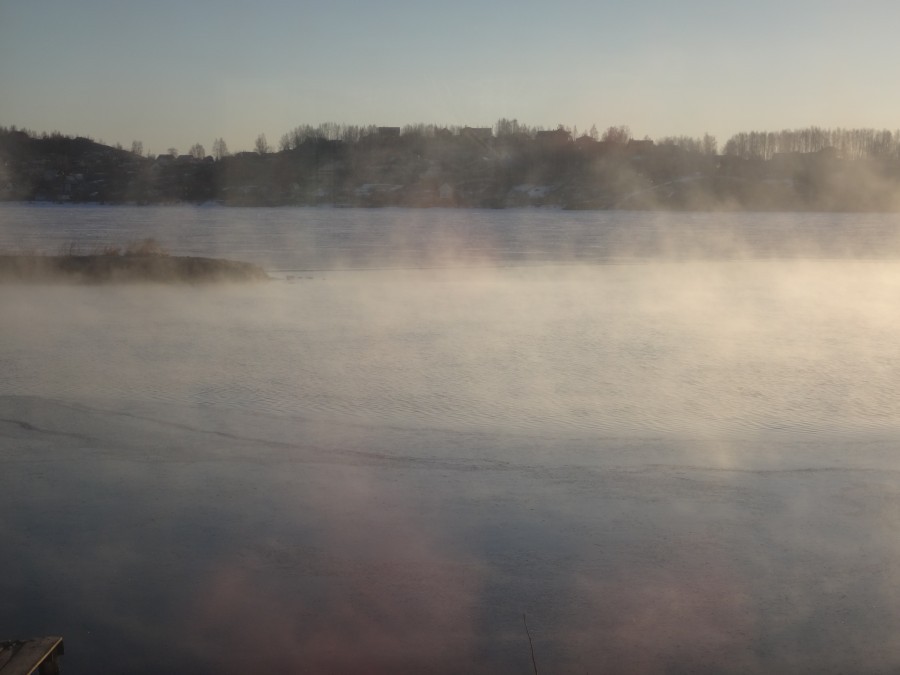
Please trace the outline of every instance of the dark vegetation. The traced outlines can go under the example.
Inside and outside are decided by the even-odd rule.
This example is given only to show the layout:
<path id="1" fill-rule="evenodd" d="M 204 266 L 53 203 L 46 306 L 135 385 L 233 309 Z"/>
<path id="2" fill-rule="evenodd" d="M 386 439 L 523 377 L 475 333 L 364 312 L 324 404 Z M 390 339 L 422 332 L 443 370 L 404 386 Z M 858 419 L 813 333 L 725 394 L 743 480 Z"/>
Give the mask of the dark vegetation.
<path id="1" fill-rule="evenodd" d="M 124 248 L 108 246 L 98 250 L 83 252 L 74 245 L 55 255 L 21 252 L 0 254 L 0 282 L 37 283 L 112 283 L 135 282 L 185 283 L 234 282 L 262 280 L 269 278 L 262 269 L 252 264 L 235 261 L 200 257 L 170 256 L 154 239 L 147 239 Z"/>
<path id="2" fill-rule="evenodd" d="M 363 127 L 333 124 L 299 126 L 282 137 L 275 151 L 262 134 L 256 139 L 254 152 L 229 153 L 224 139 L 215 139 L 210 156 L 198 142 L 183 156 L 173 147 L 164 155 L 145 157 L 142 144 L 135 140 L 130 151 L 84 138 L 0 128 L 0 200 L 155 204 L 212 201 L 239 206 L 300 205 L 501 207 L 547 205 L 576 209 L 707 209 L 892 211 L 900 209 L 900 132 L 859 129 L 807 129 L 735 134 L 720 150 L 713 136 L 635 140 L 626 126 L 579 134 L 577 129 L 542 130 L 502 118 L 494 127 L 483 128 L 412 125 L 405 127 Z"/>

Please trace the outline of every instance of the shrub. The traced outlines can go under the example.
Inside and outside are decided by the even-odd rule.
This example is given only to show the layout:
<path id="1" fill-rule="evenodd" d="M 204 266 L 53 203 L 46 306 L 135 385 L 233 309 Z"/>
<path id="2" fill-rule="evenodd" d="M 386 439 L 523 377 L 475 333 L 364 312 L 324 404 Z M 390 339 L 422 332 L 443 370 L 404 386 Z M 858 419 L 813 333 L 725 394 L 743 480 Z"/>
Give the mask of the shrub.
<path id="1" fill-rule="evenodd" d="M 140 255 L 169 256 L 169 251 L 164 248 L 158 241 L 151 237 L 142 240 L 129 243 L 125 251 L 125 255 Z"/>

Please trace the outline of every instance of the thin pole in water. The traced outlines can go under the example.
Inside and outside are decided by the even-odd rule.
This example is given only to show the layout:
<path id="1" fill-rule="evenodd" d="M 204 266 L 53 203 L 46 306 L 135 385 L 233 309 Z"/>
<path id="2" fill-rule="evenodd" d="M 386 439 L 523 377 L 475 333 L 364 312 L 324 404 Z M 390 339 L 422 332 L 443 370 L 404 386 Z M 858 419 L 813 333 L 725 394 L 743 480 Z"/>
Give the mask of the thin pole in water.
<path id="1" fill-rule="evenodd" d="M 531 658 L 535 675 L 538 675 L 538 669 L 536 663 L 532 639 L 527 625 L 526 615 L 527 614 L 523 613 L 523 621 L 528 639 L 531 653 Z"/>

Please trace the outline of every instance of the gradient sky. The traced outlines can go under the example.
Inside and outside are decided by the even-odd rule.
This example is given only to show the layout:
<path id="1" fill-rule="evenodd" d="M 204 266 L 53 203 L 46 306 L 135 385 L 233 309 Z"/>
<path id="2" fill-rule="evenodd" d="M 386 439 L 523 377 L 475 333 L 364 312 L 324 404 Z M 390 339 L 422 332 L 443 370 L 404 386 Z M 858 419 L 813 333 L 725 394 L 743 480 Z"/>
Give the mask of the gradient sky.
<path id="1" fill-rule="evenodd" d="M 753 0 L 632 0 L 628 2 L 503 0 L 434 3 L 421 0 L 238 1 L 234 0 L 0 0 L 0 125 L 91 136 L 109 143 L 143 140 L 144 150 L 160 153 L 173 146 L 184 152 L 196 141 L 210 149 L 214 138 L 223 136 L 232 151 L 251 148 L 259 132 L 274 146 L 282 134 L 300 124 L 328 121 L 396 126 L 417 122 L 490 126 L 501 116 L 544 127 L 629 125 L 636 137 L 713 133 L 722 145 L 733 132 L 810 126 L 900 128 L 900 42 L 896 37 L 900 8 L 898 0 Z"/>

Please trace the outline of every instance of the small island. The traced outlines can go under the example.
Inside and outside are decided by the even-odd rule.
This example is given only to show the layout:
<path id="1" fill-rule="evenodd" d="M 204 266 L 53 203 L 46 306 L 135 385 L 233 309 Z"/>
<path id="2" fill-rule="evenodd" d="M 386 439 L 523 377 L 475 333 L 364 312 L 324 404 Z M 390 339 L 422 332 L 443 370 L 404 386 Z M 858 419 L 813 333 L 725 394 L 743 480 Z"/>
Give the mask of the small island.
<path id="1" fill-rule="evenodd" d="M 262 281 L 270 278 L 262 268 L 251 263 L 215 258 L 171 255 L 151 238 L 125 248 L 109 247 L 85 253 L 73 246 L 67 251 L 54 255 L 35 253 L 0 253 L 0 283 L 77 283 L 88 284 L 149 282 L 156 283 L 196 284 L 207 283 Z"/>

